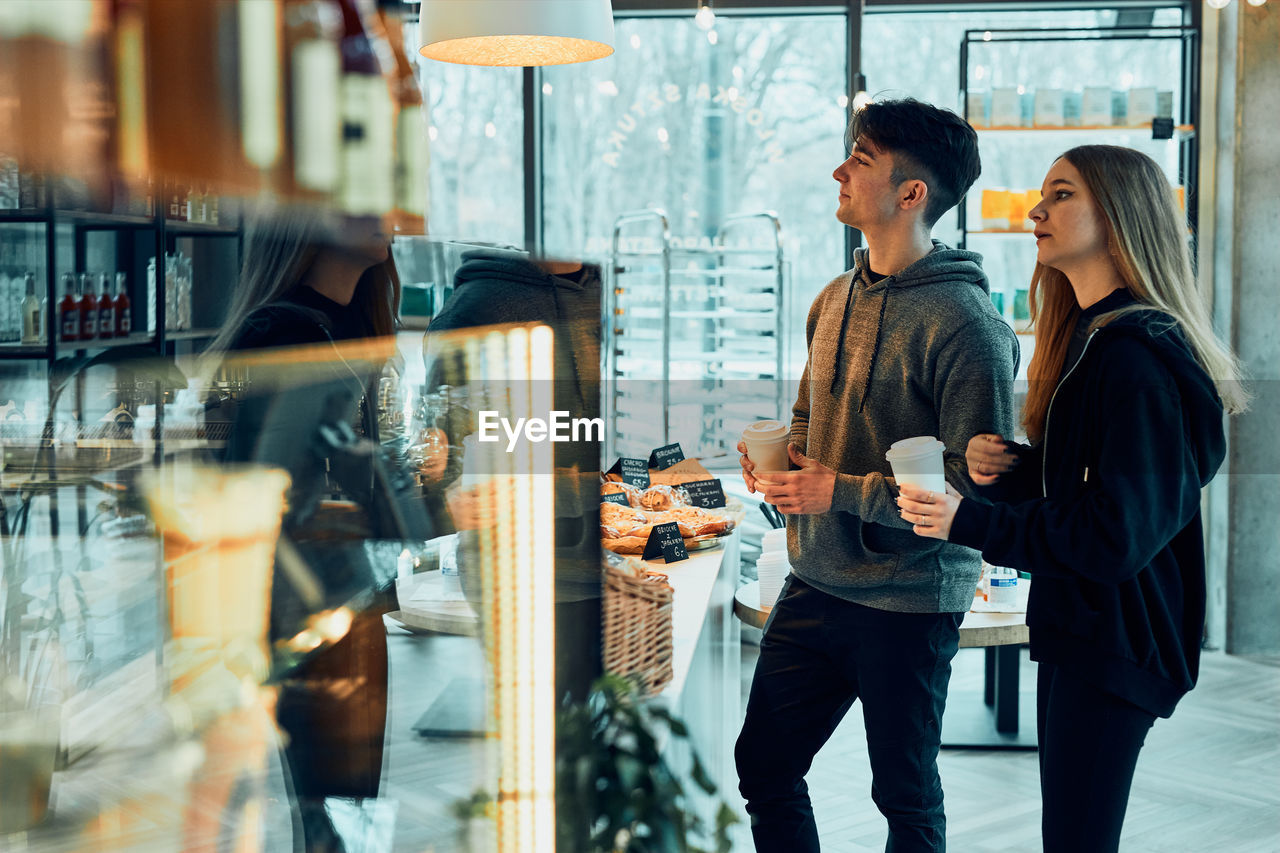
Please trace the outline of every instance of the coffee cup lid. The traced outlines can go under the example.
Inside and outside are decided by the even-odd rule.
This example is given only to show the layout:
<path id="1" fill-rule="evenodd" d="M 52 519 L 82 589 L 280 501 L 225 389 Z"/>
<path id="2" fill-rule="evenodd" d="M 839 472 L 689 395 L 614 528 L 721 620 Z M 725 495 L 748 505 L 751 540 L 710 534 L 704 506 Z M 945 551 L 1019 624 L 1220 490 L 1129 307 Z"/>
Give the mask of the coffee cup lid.
<path id="1" fill-rule="evenodd" d="M 945 451 L 945 445 L 934 436 L 917 436 L 894 442 L 886 453 L 886 459 L 915 457 Z"/>
<path id="2" fill-rule="evenodd" d="M 790 433 L 789 427 L 780 421 L 771 419 L 754 422 L 745 428 L 742 435 L 743 439 L 747 441 L 770 441 L 789 437 Z"/>

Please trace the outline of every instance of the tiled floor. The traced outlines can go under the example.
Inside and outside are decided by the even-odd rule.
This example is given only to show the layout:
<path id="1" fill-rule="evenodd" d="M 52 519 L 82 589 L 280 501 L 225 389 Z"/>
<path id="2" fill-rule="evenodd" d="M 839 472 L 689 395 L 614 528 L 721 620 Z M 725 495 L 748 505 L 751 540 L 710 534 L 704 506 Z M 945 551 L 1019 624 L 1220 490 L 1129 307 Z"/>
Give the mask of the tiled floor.
<path id="1" fill-rule="evenodd" d="M 1280 666 L 1275 662 L 1206 653 L 1199 686 L 1181 704 L 1171 719 L 1156 721 L 1138 765 L 1121 846 L 1125 853 L 1273 853 L 1280 850 Z M 1034 752 L 943 751 L 939 761 L 947 802 L 949 849 L 969 853 L 1040 850 L 1037 758 Z M 856 704 L 832 739 L 818 755 L 808 779 L 824 851 L 831 853 L 867 853 L 884 850 L 885 824 L 869 797 L 871 781 L 861 720 Z M 982 650 L 961 650 L 955 664 L 951 688 L 953 699 L 982 687 Z M 1034 666 L 1024 651 L 1021 676 L 1022 701 L 1034 702 Z M 758 650 L 744 645 L 744 697 Z"/>

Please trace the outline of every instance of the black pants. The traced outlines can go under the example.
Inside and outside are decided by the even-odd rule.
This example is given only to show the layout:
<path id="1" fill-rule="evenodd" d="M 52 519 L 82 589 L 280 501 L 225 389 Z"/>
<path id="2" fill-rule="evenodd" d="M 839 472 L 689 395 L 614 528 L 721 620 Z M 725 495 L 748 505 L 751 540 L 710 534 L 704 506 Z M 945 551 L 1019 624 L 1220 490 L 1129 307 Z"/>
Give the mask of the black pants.
<path id="1" fill-rule="evenodd" d="M 801 853 L 820 849 L 805 777 L 816 754 L 857 698 L 861 699 L 873 779 L 872 799 L 889 822 L 888 852 L 945 850 L 943 794 L 936 763 L 951 660 L 957 651 L 961 614 L 923 614 L 887 612 L 847 602 L 818 591 L 791 575 L 766 627 L 742 730 L 735 752 L 741 791 L 747 802 L 756 849 L 762 853 Z"/>
<path id="2" fill-rule="evenodd" d="M 1037 723 L 1043 808 L 1042 819 L 1043 850 L 1047 853 L 1106 853 L 1117 850 L 1138 754 L 1156 716 L 1053 665 L 1041 663 L 1039 667 L 1037 682 Z"/>

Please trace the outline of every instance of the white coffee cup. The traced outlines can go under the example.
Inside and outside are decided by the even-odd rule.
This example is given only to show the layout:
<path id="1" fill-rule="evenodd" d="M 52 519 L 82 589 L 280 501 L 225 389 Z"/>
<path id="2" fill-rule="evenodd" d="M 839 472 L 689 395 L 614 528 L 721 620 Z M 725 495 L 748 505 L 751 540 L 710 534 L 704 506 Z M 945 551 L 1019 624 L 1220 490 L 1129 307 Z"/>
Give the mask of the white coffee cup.
<path id="1" fill-rule="evenodd" d="M 890 463 L 897 485 L 909 485 L 940 494 L 945 494 L 946 486 L 943 452 L 946 446 L 934 436 L 918 436 L 894 442 L 885 456 Z"/>
<path id="2" fill-rule="evenodd" d="M 788 446 L 790 442 L 790 428 L 785 424 L 776 420 L 761 420 L 751 424 L 743 431 L 742 439 L 747 449 L 746 455 L 755 467 L 754 476 L 768 483 L 767 472 L 786 472 L 789 468 Z"/>

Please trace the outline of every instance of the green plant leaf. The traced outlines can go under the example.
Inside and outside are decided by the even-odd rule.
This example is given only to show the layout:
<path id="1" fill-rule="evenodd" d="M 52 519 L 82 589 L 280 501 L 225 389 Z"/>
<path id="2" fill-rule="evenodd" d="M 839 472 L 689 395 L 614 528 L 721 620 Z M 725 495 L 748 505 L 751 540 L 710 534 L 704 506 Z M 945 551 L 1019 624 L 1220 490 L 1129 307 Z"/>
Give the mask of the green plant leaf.
<path id="1" fill-rule="evenodd" d="M 705 768 L 696 754 L 693 754 L 692 761 L 691 776 L 695 782 L 702 790 L 708 794 L 714 794 L 718 788 L 706 772 Z"/>

